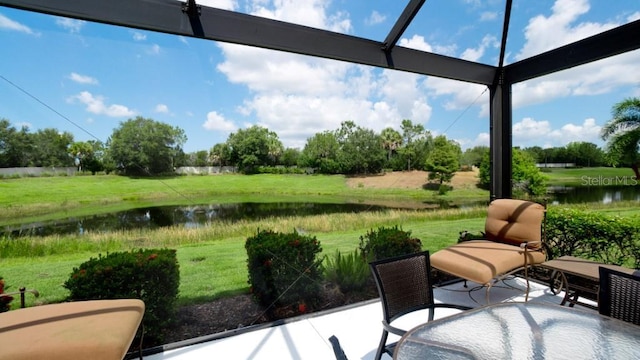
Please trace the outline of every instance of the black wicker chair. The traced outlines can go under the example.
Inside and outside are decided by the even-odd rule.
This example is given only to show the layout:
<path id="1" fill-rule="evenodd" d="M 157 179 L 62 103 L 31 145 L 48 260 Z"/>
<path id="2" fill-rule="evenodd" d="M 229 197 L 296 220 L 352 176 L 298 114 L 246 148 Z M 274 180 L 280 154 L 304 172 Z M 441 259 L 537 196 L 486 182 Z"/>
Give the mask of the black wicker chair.
<path id="1" fill-rule="evenodd" d="M 384 352 L 392 356 L 396 343 L 386 344 L 389 332 L 401 336 L 409 329 L 401 329 L 391 325 L 393 321 L 411 312 L 428 309 L 428 317 L 425 321 L 433 321 L 435 308 L 442 307 L 464 310 L 471 309 L 468 307 L 450 304 L 435 303 L 431 278 L 431 270 L 428 251 L 370 262 L 370 266 L 378 289 L 383 309 L 383 331 L 375 359 L 379 360 Z"/>
<path id="2" fill-rule="evenodd" d="M 640 270 L 633 275 L 604 267 L 599 267 L 599 274 L 600 279 L 599 288 L 598 308 L 600 314 L 608 316 L 632 323 L 636 325 L 640 325 Z"/>
<path id="3" fill-rule="evenodd" d="M 336 360 L 348 360 L 348 359 L 342 348 L 340 343 L 338 339 L 335 335 L 332 335 L 329 339 L 329 340 L 332 345 Z"/>

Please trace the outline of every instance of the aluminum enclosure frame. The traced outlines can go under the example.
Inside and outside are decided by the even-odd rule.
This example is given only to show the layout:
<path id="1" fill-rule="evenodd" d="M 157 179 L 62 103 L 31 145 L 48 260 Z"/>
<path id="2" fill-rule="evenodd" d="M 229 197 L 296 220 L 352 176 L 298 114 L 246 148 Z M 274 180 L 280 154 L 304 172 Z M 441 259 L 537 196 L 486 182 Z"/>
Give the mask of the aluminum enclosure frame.
<path id="1" fill-rule="evenodd" d="M 268 19 L 236 12 L 198 5 L 195 0 L 180 1 L 174 0 L 0 0 L 0 5 L 30 11 L 126 27 L 251 46 L 337 60 L 485 85 L 490 88 L 490 148 L 492 164 L 490 198 L 511 198 L 512 117 L 511 90 L 513 84 L 639 49 L 640 45 L 640 20 L 635 21 L 553 50 L 507 65 L 503 65 L 512 0 L 505 0 L 505 15 L 499 64 L 494 66 L 397 46 L 397 42 L 423 5 L 426 0 L 409 0 L 405 9 L 384 41 L 377 41 L 290 23 Z"/>

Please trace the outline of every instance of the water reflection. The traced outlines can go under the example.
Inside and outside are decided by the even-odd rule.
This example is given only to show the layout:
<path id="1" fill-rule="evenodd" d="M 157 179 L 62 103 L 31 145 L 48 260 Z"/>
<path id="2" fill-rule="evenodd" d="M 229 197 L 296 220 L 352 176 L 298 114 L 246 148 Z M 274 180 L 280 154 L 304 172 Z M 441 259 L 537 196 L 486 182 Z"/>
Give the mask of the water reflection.
<path id="1" fill-rule="evenodd" d="M 3 231 L 7 237 L 62 235 L 66 234 L 103 233 L 122 230 L 139 229 L 152 229 L 177 225 L 182 225 L 187 228 L 194 228 L 207 225 L 215 221 L 259 220 L 269 217 L 302 216 L 337 213 L 354 213 L 379 211 L 388 207 L 376 205 L 360 204 L 310 203 L 290 202 L 277 202 L 273 203 L 249 203 L 215 204 L 184 206 L 166 206 L 141 208 L 112 213 L 64 219 L 5 227 Z"/>
<path id="2" fill-rule="evenodd" d="M 589 186 L 567 187 L 560 186 L 550 188 L 549 192 L 553 199 L 550 203 L 557 204 L 568 204 L 583 203 L 598 202 L 607 204 L 620 201 L 640 201 L 640 186 L 609 186 L 605 187 Z"/>

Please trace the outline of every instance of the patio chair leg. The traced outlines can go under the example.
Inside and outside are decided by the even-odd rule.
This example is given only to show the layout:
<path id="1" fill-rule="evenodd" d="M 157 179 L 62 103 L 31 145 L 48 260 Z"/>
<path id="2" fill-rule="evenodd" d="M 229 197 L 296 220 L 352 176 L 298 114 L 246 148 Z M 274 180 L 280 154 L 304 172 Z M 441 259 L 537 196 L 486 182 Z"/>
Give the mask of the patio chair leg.
<path id="1" fill-rule="evenodd" d="M 375 360 L 380 360 L 383 353 L 385 353 L 384 348 L 385 350 L 386 343 L 388 336 L 388 332 L 385 330 L 383 330 L 382 336 L 378 347 L 376 355 Z"/>

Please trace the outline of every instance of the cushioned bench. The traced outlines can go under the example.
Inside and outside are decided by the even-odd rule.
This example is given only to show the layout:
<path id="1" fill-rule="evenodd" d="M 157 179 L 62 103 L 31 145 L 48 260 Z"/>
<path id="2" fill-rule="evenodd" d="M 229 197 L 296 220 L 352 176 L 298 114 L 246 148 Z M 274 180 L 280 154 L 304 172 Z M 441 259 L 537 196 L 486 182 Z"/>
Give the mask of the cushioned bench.
<path id="1" fill-rule="evenodd" d="M 545 214 L 545 207 L 539 203 L 512 199 L 499 199 L 493 201 L 489 206 L 485 226 L 485 235 L 486 239 L 465 241 L 433 253 L 430 258 L 432 267 L 466 280 L 472 281 L 487 287 L 487 299 L 491 285 L 508 275 L 524 269 L 527 282 L 527 299 L 529 288 L 527 272 L 529 266 L 543 263 L 547 258 L 542 246 L 542 224 Z"/>
<path id="2" fill-rule="evenodd" d="M 119 300 L 103 300 L 71 302 L 37 306 L 0 313 L 0 359 L 45 359 L 50 360 L 69 359 L 116 360 L 123 359 L 136 333 L 144 314 L 145 306 L 141 300 L 133 299 L 123 299 Z"/>

